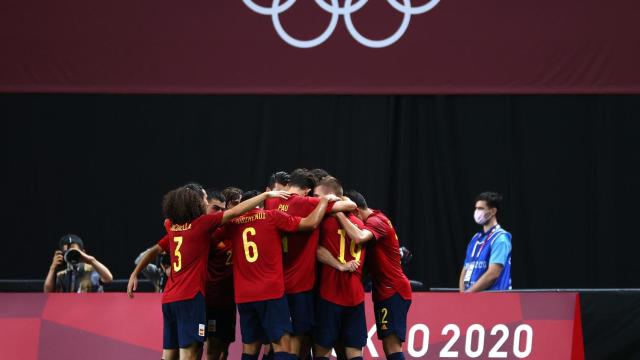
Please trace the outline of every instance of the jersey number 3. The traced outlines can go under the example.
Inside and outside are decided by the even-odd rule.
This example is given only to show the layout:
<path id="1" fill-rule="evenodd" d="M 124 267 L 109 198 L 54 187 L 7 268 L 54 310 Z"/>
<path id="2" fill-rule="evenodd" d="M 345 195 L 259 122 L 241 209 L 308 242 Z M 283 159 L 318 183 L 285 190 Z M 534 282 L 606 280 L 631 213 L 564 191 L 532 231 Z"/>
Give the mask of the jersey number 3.
<path id="1" fill-rule="evenodd" d="M 183 241 L 183 237 L 181 236 L 176 236 L 178 237 L 174 237 L 173 241 L 177 243 L 176 247 L 174 252 L 175 260 L 173 263 L 173 271 L 178 273 L 181 269 L 182 264 L 181 257 L 180 249 Z"/>

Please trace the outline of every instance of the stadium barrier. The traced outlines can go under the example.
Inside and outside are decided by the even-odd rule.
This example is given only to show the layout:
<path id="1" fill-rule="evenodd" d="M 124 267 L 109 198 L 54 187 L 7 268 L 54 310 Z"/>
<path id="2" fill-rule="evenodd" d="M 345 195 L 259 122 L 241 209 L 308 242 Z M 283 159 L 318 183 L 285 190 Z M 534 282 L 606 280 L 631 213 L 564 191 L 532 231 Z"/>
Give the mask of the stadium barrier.
<path id="1" fill-rule="evenodd" d="M 408 359 L 439 359 L 443 358 L 464 359 L 584 359 L 579 298 L 577 293 L 511 293 L 458 294 L 454 293 L 415 293 L 409 316 L 405 354 Z M 160 294 L 140 293 L 130 300 L 124 293 L 85 294 L 66 294 L 0 293 L 0 358 L 39 359 L 158 359 L 161 353 L 162 325 Z M 364 359 L 384 359 L 381 342 L 377 339 L 370 294 L 367 294 L 366 304 L 368 343 L 364 350 Z M 237 329 L 236 342 L 231 346 L 229 359 L 239 359 L 241 350 L 239 329 Z"/>

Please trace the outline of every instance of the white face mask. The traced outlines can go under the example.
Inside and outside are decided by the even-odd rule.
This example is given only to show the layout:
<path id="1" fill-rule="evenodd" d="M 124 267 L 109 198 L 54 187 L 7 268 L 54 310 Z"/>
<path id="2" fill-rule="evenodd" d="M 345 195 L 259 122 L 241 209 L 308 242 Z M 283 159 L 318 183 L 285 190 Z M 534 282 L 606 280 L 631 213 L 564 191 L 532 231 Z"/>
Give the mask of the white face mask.
<path id="1" fill-rule="evenodd" d="M 491 213 L 487 211 L 483 210 L 476 209 L 474 213 L 474 218 L 475 222 L 479 225 L 484 225 L 491 217 Z"/>

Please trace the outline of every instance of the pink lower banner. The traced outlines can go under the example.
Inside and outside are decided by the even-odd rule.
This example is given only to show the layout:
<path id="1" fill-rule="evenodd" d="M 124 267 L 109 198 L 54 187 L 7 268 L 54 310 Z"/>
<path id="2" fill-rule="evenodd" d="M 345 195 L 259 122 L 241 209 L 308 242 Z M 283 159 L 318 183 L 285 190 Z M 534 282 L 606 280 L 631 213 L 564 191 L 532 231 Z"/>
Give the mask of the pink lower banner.
<path id="1" fill-rule="evenodd" d="M 404 351 L 406 359 L 439 359 L 443 358 L 466 359 L 584 359 L 579 299 L 577 293 L 494 293 L 472 294 L 442 293 L 415 293 L 409 313 Z M 22 294 L 2 293 L 0 297 L 0 358 L 5 359 L 157 359 L 161 357 L 162 339 L 162 318 L 159 294 L 139 294 L 132 300 L 122 293 L 86 294 Z M 366 306 L 368 340 L 364 350 L 364 359 L 385 359 L 382 344 L 377 338 L 372 303 L 367 293 Z M 240 330 L 236 328 L 236 342 L 231 345 L 229 359 L 239 359 L 241 351 Z"/>

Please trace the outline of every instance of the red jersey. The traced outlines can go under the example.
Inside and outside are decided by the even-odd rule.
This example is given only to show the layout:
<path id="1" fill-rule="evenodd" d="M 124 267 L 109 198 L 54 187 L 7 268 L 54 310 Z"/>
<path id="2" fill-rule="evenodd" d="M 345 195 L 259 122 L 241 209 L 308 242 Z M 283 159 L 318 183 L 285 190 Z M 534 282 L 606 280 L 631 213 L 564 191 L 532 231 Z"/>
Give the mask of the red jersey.
<path id="1" fill-rule="evenodd" d="M 210 248 L 207 269 L 207 275 L 205 299 L 208 307 L 219 308 L 229 308 L 234 306 L 234 293 L 233 282 L 232 259 L 232 245 L 229 239 L 218 240 L 217 238 L 212 243 Z M 220 227 L 217 232 L 223 230 Z"/>
<path id="2" fill-rule="evenodd" d="M 278 211 L 270 210 L 254 209 L 226 224 L 220 232 L 216 233 L 216 237 L 231 239 L 232 247 L 233 277 L 236 303 L 253 302 L 281 298 L 284 294 L 283 267 L 281 233 L 296 231 L 301 220 L 299 217 L 294 217 Z"/>
<path id="3" fill-rule="evenodd" d="M 162 303 L 191 299 L 199 292 L 205 294 L 206 269 L 212 233 L 221 224 L 223 212 L 200 216 L 191 223 L 183 224 L 172 224 L 169 228 L 169 233 L 157 243 L 163 250 L 169 253 L 171 261 L 171 272 L 163 293 Z"/>
<path id="4" fill-rule="evenodd" d="M 374 238 L 368 249 L 368 255 L 367 268 L 371 274 L 373 286 L 373 301 L 381 301 L 387 299 L 397 292 L 404 300 L 411 300 L 411 286 L 401 267 L 401 256 L 399 248 L 399 241 L 396 233 L 391 223 L 385 215 L 381 211 L 374 210 L 364 223 L 364 228 L 372 233 Z"/>
<path id="5" fill-rule="evenodd" d="M 316 272 L 316 254 L 319 237 L 319 229 L 309 232 L 302 232 L 286 234 L 282 237 L 282 242 L 284 265 L 284 278 L 286 293 L 290 294 L 303 292 L 312 290 L 315 284 Z M 308 216 L 316 207 L 320 201 L 320 198 L 301 196 L 293 193 L 288 199 L 273 198 L 269 199 L 265 202 L 265 209 L 274 209 L 279 210 L 293 216 L 304 217 Z M 327 212 L 331 211 L 334 203 L 329 203 L 327 207 Z"/>
<path id="6" fill-rule="evenodd" d="M 359 261 L 361 265 L 355 272 L 342 272 L 326 264 L 321 264 L 320 287 L 320 296 L 324 299 L 333 303 L 344 306 L 356 306 L 364 301 L 364 291 L 362 283 L 362 265 L 364 264 L 366 247 L 356 243 L 348 237 L 344 229 L 341 228 L 337 219 L 333 217 L 329 217 L 323 220 L 320 230 L 320 244 L 329 250 L 329 252 L 343 264 L 353 260 Z M 350 214 L 348 219 L 359 228 L 362 229 L 364 225 L 356 216 Z"/>

